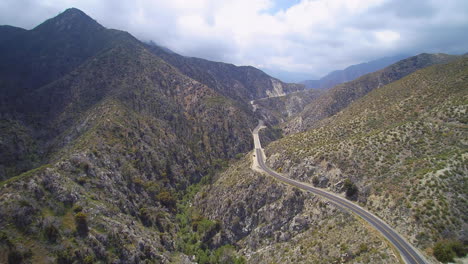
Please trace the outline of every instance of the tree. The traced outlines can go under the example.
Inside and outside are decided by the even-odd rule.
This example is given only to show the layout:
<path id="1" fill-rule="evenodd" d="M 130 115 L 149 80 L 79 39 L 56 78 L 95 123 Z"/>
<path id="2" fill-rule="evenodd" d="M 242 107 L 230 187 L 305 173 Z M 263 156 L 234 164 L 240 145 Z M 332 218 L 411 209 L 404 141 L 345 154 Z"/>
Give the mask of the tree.
<path id="1" fill-rule="evenodd" d="M 444 240 L 437 242 L 434 247 L 434 255 L 437 259 L 438 260 L 444 263 L 451 262 L 453 262 L 455 257 L 457 256 L 459 257 L 463 257 L 467 254 L 467 250 L 465 246 L 459 241 L 453 240 Z"/>
<path id="2" fill-rule="evenodd" d="M 352 198 L 354 196 L 358 193 L 358 188 L 350 179 L 346 179 L 344 182 L 344 187 L 346 191 L 346 195 L 348 198 Z"/>
<path id="3" fill-rule="evenodd" d="M 78 212 L 75 216 L 75 220 L 77 227 L 77 231 L 80 236 L 85 237 L 88 235 L 89 229 L 88 230 L 87 216 L 86 214 L 82 212 Z"/>
<path id="4" fill-rule="evenodd" d="M 158 200 L 164 205 L 167 207 L 172 208 L 174 208 L 176 204 L 176 200 L 175 199 L 170 192 L 166 191 L 163 191 L 157 195 L 156 198 Z"/>

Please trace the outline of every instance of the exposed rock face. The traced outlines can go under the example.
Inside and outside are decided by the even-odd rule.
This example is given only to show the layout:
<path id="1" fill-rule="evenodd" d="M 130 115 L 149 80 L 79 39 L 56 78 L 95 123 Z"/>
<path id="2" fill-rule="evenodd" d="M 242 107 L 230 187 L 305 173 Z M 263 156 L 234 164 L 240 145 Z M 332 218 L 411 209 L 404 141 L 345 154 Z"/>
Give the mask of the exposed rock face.
<path id="1" fill-rule="evenodd" d="M 272 90 L 266 90 L 266 95 L 267 93 L 268 97 L 275 97 L 282 96 L 286 95 L 286 94 L 283 89 L 283 87 L 280 81 L 273 79 L 271 79 L 271 81 L 273 88 Z"/>
<path id="2" fill-rule="evenodd" d="M 291 118 L 295 117 L 298 114 L 303 110 L 305 106 L 309 104 L 320 96 L 323 92 L 316 90 L 309 90 L 305 91 L 301 91 L 287 94 L 287 95 L 276 97 L 263 98 L 256 100 L 251 103 L 255 106 L 255 110 L 262 118 L 262 119 L 271 124 L 276 125 L 285 122 Z"/>
<path id="3" fill-rule="evenodd" d="M 193 205 L 211 219 L 221 221 L 223 228 L 211 243 L 236 243 L 250 263 L 268 263 L 272 262 L 299 263 L 321 262 L 332 263 L 338 261 L 389 263 L 393 263 L 397 261 L 388 246 L 377 236 L 358 221 L 351 215 L 336 208 L 325 201 L 306 193 L 282 184 L 267 176 L 262 175 L 250 170 L 250 155 L 233 165 L 219 177 L 213 185 L 203 188 L 195 200 Z"/>
<path id="4" fill-rule="evenodd" d="M 215 62 L 197 58 L 185 57 L 168 51 L 160 47 L 153 45 L 147 46 L 152 52 L 180 70 L 184 74 L 202 83 L 224 95 L 247 104 L 252 100 L 268 97 L 282 95 L 293 92 L 304 90 L 304 86 L 299 84 L 287 84 L 269 76 L 263 72 L 251 66 L 244 66 L 238 67 L 234 65 L 225 63 Z"/>

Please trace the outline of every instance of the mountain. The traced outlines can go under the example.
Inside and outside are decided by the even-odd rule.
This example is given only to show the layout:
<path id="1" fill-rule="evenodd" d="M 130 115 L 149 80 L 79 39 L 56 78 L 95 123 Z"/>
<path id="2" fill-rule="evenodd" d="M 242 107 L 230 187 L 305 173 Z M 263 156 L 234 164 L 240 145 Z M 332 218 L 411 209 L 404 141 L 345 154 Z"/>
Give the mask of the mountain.
<path id="1" fill-rule="evenodd" d="M 381 218 L 423 252 L 431 262 L 436 262 L 433 255 L 440 257 L 438 248 L 450 248 L 452 244 L 457 245 L 461 256 L 466 254 L 463 244 L 467 242 L 466 217 L 468 210 L 466 202 L 467 191 L 464 187 L 468 173 L 465 160 L 468 120 L 465 115 L 468 81 L 468 58 L 458 57 L 446 63 L 441 63 L 415 71 L 400 79 L 375 89 L 354 101 L 337 114 L 317 122 L 313 129 L 284 137 L 269 144 L 266 150 L 268 166 L 290 177 L 342 195 L 355 201 Z M 222 234 L 211 242 L 216 243 L 224 242 L 237 243 L 249 262 L 308 263 L 312 262 L 327 263 L 399 263 L 386 243 L 380 243 L 374 232 L 365 228 L 350 214 L 339 210 L 324 199 L 296 190 L 290 186 L 281 184 L 270 177 L 253 172 L 249 167 L 251 157 L 245 157 L 218 176 L 215 183 L 202 189 L 194 203 L 196 207 L 211 219 L 221 220 Z M 403 63 L 398 65 L 417 65 L 422 58 L 428 61 L 446 56 L 424 54 L 409 60 L 416 64 Z"/>
<path id="2" fill-rule="evenodd" d="M 350 66 L 342 70 L 337 70 L 330 73 L 318 80 L 308 80 L 300 82 L 308 88 L 319 89 L 328 89 L 333 87 L 339 84 L 354 80 L 366 74 L 377 71 L 399 61 L 408 57 L 404 55 L 396 55 L 398 56 L 387 57 L 360 64 Z"/>
<path id="3" fill-rule="evenodd" d="M 431 54 L 424 53 L 402 60 L 383 69 L 363 76 L 353 81 L 338 85 L 328 90 L 315 100 L 314 100 L 304 107 L 303 111 L 289 121 L 282 125 L 284 131 L 289 134 L 307 130 L 314 127 L 318 121 L 331 116 L 337 113 L 346 107 L 355 100 L 360 98 L 375 89 L 398 80 L 420 69 L 436 64 L 446 63 L 459 57 L 458 56 L 443 54 Z"/>
<path id="4" fill-rule="evenodd" d="M 170 52 L 156 45 L 150 45 L 149 48 L 152 52 L 179 69 L 182 73 L 216 90 L 222 94 L 229 97 L 246 102 L 257 99 L 262 98 L 280 96 L 293 92 L 303 90 L 305 86 L 297 84 L 290 84 L 284 83 L 277 79 L 271 77 L 260 70 L 250 66 L 244 66 L 238 67 L 234 65 L 230 64 L 210 61 L 198 58 L 186 57 Z"/>
<path id="5" fill-rule="evenodd" d="M 312 78 L 310 73 L 302 72 L 295 72 L 278 69 L 269 68 L 263 67 L 259 68 L 266 73 L 285 82 L 298 83 L 308 78 Z"/>
<path id="6" fill-rule="evenodd" d="M 36 88 L 46 84 L 68 73 L 89 58 L 96 55 L 103 50 L 111 48 L 117 42 L 132 38 L 128 33 L 106 29 L 93 20 L 81 11 L 76 9 L 68 9 L 63 14 L 48 20 L 33 29 L 28 31 L 22 30 L 16 33 L 14 37 L 11 36 L 0 42 L 0 57 L 2 61 L 0 68 L 0 78 L 1 96 L 0 101 L 3 106 Z"/>
<path id="7" fill-rule="evenodd" d="M 253 105 L 255 109 L 257 114 L 261 116 L 264 121 L 271 125 L 277 125 L 285 123 L 287 121 L 303 111 L 304 107 L 308 105 L 312 102 L 316 100 L 323 94 L 322 90 L 309 89 L 302 91 L 294 92 L 283 96 L 263 98 L 252 101 L 252 105 Z"/>
<path id="8" fill-rule="evenodd" d="M 0 189 L 0 263 L 18 263 L 22 262 L 43 263 L 142 262 L 146 261 L 163 262 L 189 260 L 189 241 L 181 241 L 179 231 L 189 226 L 179 217 L 188 210 L 181 207 L 183 199 L 199 181 L 209 182 L 216 171 L 224 168 L 229 161 L 252 148 L 250 129 L 256 125 L 257 117 L 248 101 L 264 97 L 275 96 L 302 89 L 301 85 L 285 84 L 252 67 L 242 67 L 181 56 L 155 46 L 142 43 L 126 32 L 107 29 L 78 9 L 69 9 L 31 30 L 2 27 L 5 34 L 0 43 Z M 211 263 L 223 262 L 220 258 L 240 259 L 229 244 L 211 248 L 198 244 L 196 257 L 208 257 Z M 206 227 L 194 227 L 184 234 L 195 237 L 212 237 L 220 227 L 205 218 L 197 218 Z"/>

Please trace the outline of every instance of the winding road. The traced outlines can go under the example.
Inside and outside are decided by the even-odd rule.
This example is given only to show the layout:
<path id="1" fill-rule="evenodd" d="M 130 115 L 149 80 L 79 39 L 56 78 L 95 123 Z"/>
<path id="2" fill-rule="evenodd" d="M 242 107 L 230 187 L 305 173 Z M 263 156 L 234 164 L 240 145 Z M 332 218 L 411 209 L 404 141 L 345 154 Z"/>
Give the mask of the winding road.
<path id="1" fill-rule="evenodd" d="M 352 202 L 337 195 L 312 186 L 308 184 L 291 179 L 280 174 L 269 168 L 265 163 L 265 155 L 261 145 L 258 133 L 260 129 L 265 128 L 263 121 L 259 121 L 258 125 L 252 132 L 254 140 L 255 150 L 253 157 L 253 163 L 252 168 L 257 171 L 265 173 L 284 183 L 286 183 L 301 189 L 326 198 L 337 206 L 346 210 L 350 211 L 372 225 L 376 229 L 396 248 L 407 264 L 423 264 L 428 263 L 420 253 L 414 248 L 393 229 L 378 217 Z"/>

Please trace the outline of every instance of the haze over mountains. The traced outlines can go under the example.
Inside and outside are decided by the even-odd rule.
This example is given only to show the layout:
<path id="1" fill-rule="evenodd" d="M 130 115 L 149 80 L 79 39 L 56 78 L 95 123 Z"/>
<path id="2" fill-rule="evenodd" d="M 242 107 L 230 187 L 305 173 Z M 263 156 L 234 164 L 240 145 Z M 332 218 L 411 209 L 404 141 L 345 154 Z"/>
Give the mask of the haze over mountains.
<path id="1" fill-rule="evenodd" d="M 387 57 L 375 60 L 368 62 L 352 65 L 342 70 L 338 70 L 331 72 L 318 80 L 307 80 L 300 82 L 310 89 L 328 89 L 333 87 L 338 84 L 344 83 L 355 79 L 368 73 L 374 72 L 392 64 L 405 58 L 410 57 L 405 55 L 399 55 L 391 57 Z"/>
<path id="2" fill-rule="evenodd" d="M 78 9 L 71 8 L 30 30 L 7 26 L 0 28 L 0 263 L 286 263 L 395 263 L 400 260 L 392 246 L 372 229 L 349 213 L 338 209 L 323 199 L 282 184 L 265 175 L 251 170 L 252 130 L 261 119 L 269 125 L 261 134 L 262 144 L 270 143 L 266 150 L 269 165 L 278 171 L 354 200 L 386 221 L 432 261 L 442 260 L 439 248 L 451 258 L 466 254 L 468 212 L 466 183 L 468 169 L 465 164 L 467 135 L 468 57 L 442 54 L 421 54 L 398 61 L 394 58 L 350 68 L 327 80 L 328 84 L 350 78 L 358 78 L 323 91 L 305 89 L 304 85 L 284 83 L 255 68 L 183 56 L 152 43 L 141 42 L 127 32 L 106 28 Z"/>

